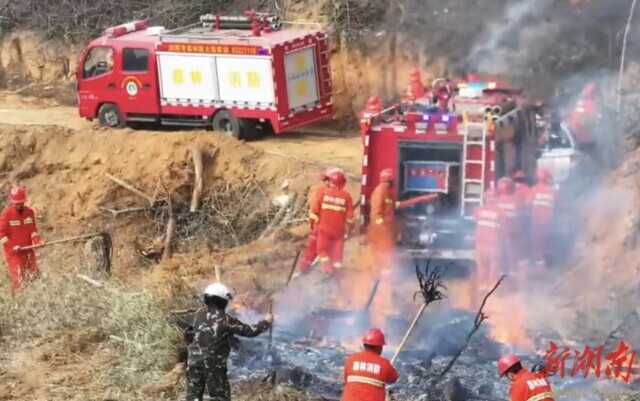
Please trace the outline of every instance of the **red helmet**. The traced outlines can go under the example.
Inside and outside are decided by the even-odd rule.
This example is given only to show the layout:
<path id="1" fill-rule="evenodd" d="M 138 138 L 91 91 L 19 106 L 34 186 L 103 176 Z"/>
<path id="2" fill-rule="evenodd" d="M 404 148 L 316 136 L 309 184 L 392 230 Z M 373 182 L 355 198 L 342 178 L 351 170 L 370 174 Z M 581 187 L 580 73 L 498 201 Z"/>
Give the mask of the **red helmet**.
<path id="1" fill-rule="evenodd" d="M 500 357 L 498 361 L 498 371 L 501 376 L 505 374 L 510 368 L 516 364 L 521 362 L 521 359 L 515 355 L 511 354 L 505 354 Z"/>
<path id="2" fill-rule="evenodd" d="M 539 182 L 549 183 L 552 179 L 552 175 L 551 174 L 548 170 L 544 169 L 540 169 L 537 173 L 537 177 Z"/>
<path id="3" fill-rule="evenodd" d="M 386 345 L 385 338 L 383 333 L 380 329 L 374 328 L 366 332 L 363 338 L 363 344 L 373 346 L 382 346 Z"/>
<path id="4" fill-rule="evenodd" d="M 320 179 L 324 181 L 329 179 L 329 176 L 332 170 L 336 168 L 334 167 L 328 167 L 328 168 L 321 172 L 320 175 Z"/>
<path id="5" fill-rule="evenodd" d="M 513 176 L 514 179 L 522 179 L 526 178 L 524 172 L 521 170 L 519 170 L 515 172 Z"/>
<path id="6" fill-rule="evenodd" d="M 346 183 L 346 179 L 344 174 L 340 169 L 336 168 L 332 169 L 328 173 L 328 177 L 330 185 L 332 188 L 343 189 Z"/>
<path id="7" fill-rule="evenodd" d="M 413 68 L 410 73 L 410 76 L 413 77 L 420 77 L 421 73 L 419 69 L 417 68 Z"/>
<path id="8" fill-rule="evenodd" d="M 497 190 L 499 195 L 508 194 L 512 193 L 514 188 L 514 184 L 512 180 L 508 177 L 504 177 L 500 179 L 499 178 L 497 185 Z"/>
<path id="9" fill-rule="evenodd" d="M 26 191 L 24 188 L 20 187 L 13 187 L 10 192 L 9 197 L 9 199 L 12 204 L 16 204 L 25 203 L 26 201 Z"/>
<path id="10" fill-rule="evenodd" d="M 394 177 L 394 173 L 392 169 L 390 168 L 385 168 L 387 169 L 383 169 L 380 173 L 380 182 L 389 182 L 393 181 Z"/>

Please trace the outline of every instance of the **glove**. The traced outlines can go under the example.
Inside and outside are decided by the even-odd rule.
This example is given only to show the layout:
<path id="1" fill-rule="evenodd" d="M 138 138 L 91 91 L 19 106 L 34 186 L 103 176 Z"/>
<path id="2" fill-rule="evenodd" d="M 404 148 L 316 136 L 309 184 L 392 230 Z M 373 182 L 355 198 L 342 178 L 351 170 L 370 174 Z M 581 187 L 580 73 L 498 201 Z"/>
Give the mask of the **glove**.
<path id="1" fill-rule="evenodd" d="M 19 253 L 20 252 L 22 248 L 19 246 L 14 246 L 13 248 L 13 252 L 15 253 Z"/>
<path id="2" fill-rule="evenodd" d="M 195 331 L 193 326 L 188 326 L 185 331 L 184 334 L 183 339 L 184 337 L 184 342 L 189 345 L 190 344 L 193 342 L 195 335 Z"/>

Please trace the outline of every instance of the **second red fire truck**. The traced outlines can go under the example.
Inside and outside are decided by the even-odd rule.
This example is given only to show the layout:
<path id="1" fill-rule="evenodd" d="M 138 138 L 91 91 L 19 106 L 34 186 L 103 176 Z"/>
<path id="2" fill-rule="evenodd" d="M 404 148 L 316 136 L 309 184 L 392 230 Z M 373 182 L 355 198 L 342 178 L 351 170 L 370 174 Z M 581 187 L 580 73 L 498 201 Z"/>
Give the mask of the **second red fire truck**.
<path id="1" fill-rule="evenodd" d="M 137 122 L 150 122 L 168 125 L 211 127 L 237 138 L 257 139 L 266 132 L 281 133 L 332 116 L 332 88 L 329 54 L 328 37 L 318 24 L 281 22 L 277 17 L 248 11 L 243 16 L 203 15 L 198 24 L 173 30 L 148 26 L 146 21 L 137 21 L 107 29 L 101 37 L 89 43 L 80 60 L 77 75 L 80 116 L 90 120 L 98 119 L 101 125 L 116 128 Z"/>
<path id="2" fill-rule="evenodd" d="M 361 119 L 364 150 L 362 171 L 361 204 L 362 228 L 368 224 L 369 204 L 371 193 L 378 183 L 379 172 L 388 167 L 396 171 L 395 198 L 402 201 L 428 193 L 439 194 L 438 201 L 416 206 L 402 212 L 398 242 L 411 253 L 441 259 L 474 260 L 474 223 L 471 217 L 475 207 L 481 203 L 484 190 L 494 185 L 500 177 L 511 175 L 521 169 L 529 179 L 535 178 L 537 159 L 539 155 L 536 105 L 527 103 L 520 90 L 498 82 L 450 82 L 444 79 L 436 80 L 426 92 L 414 73 L 412 80 L 416 83 L 411 99 L 383 110 L 375 101 L 370 102 Z"/>

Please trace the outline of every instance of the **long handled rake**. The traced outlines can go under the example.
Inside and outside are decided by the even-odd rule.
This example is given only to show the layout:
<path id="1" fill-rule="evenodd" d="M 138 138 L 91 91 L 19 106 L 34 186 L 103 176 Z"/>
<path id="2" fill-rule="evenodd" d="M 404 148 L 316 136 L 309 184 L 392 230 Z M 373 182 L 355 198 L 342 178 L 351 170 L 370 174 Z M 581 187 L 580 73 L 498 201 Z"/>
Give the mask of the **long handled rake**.
<path id="1" fill-rule="evenodd" d="M 93 238 L 101 237 L 101 241 L 100 269 L 107 274 L 111 275 L 113 249 L 112 240 L 110 234 L 106 232 L 89 234 L 67 238 L 30 246 L 22 247 L 21 250 L 29 250 L 38 249 L 52 245 L 72 242 L 76 242 Z"/>

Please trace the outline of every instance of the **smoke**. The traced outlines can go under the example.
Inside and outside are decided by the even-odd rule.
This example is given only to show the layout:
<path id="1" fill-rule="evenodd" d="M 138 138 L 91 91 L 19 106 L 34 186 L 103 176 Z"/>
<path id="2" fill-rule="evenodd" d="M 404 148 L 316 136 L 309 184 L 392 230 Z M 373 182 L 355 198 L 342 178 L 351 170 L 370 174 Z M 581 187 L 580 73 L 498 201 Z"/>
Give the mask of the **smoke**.
<path id="1" fill-rule="evenodd" d="M 480 40 L 473 45 L 468 57 L 468 64 L 482 73 L 510 75 L 519 70 L 529 71 L 527 64 L 541 54 L 547 46 L 549 42 L 557 33 L 557 23 L 553 21 L 541 21 L 540 18 L 548 12 L 553 4 L 553 0 L 514 0 L 507 4 L 502 21 L 489 24 Z"/>

